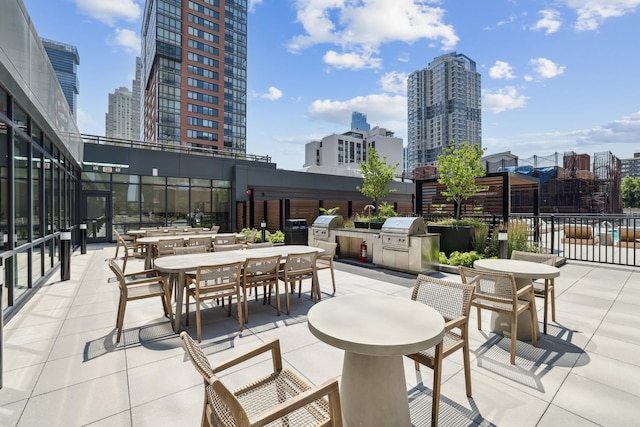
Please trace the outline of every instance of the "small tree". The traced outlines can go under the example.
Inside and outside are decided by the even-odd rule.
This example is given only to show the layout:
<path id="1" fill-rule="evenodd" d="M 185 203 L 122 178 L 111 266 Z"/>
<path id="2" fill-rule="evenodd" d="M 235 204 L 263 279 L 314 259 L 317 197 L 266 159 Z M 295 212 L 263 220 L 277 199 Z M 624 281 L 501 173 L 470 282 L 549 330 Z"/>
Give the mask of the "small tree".
<path id="1" fill-rule="evenodd" d="M 462 202 L 466 199 L 487 188 L 476 184 L 476 178 L 485 176 L 485 169 L 480 159 L 483 151 L 478 145 L 464 142 L 457 147 L 453 145 L 443 148 L 443 154 L 437 158 L 439 176 L 438 183 L 444 185 L 446 190 L 442 192 L 447 201 L 453 201 L 455 206 L 455 219 L 460 219 Z"/>
<path id="2" fill-rule="evenodd" d="M 378 154 L 374 148 L 369 148 L 367 161 L 359 163 L 363 177 L 363 183 L 362 187 L 358 186 L 356 187 L 363 195 L 372 199 L 374 205 L 378 210 L 377 202 L 391 193 L 397 191 L 394 189 L 388 189 L 388 184 L 392 181 L 395 176 L 395 170 L 399 163 L 393 166 L 386 164 L 386 156 L 381 160 Z"/>
<path id="3" fill-rule="evenodd" d="M 621 197 L 623 204 L 624 208 L 635 208 L 640 207 L 640 178 L 627 176 L 621 181 Z"/>

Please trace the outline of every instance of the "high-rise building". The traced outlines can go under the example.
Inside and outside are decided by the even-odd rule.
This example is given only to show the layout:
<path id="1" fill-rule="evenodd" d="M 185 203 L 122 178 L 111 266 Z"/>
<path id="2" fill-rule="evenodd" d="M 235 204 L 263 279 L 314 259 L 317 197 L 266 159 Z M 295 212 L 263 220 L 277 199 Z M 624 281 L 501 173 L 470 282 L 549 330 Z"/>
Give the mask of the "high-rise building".
<path id="1" fill-rule="evenodd" d="M 141 120 L 141 114 L 140 116 L 142 98 L 141 97 L 142 64 L 141 57 L 136 57 L 135 77 L 132 84 L 131 113 L 131 139 L 140 140 L 141 138 L 140 132 Z"/>
<path id="2" fill-rule="evenodd" d="M 443 148 L 452 144 L 456 146 L 463 142 L 481 145 L 481 76 L 476 70 L 476 63 L 463 54 L 453 52 L 435 58 L 426 69 L 416 71 L 409 75 L 407 92 L 408 104 L 408 172 L 411 173 L 417 166 L 436 165 L 437 159 Z"/>
<path id="3" fill-rule="evenodd" d="M 183 2 L 178 0 L 147 0 L 142 25 L 142 80 L 144 89 L 143 100 L 143 139 L 161 144 L 207 148 L 244 154 L 246 150 L 247 15 L 247 0 L 192 0 Z"/>
<path id="4" fill-rule="evenodd" d="M 40 39 L 51 63 L 64 94 L 70 109 L 75 119 L 77 115 L 76 112 L 76 101 L 79 90 L 79 83 L 77 77 L 77 65 L 79 65 L 79 54 L 75 46 L 47 39 Z"/>
<path id="5" fill-rule="evenodd" d="M 109 93 L 108 98 L 108 111 L 106 114 L 106 124 L 105 135 L 109 137 L 127 139 L 138 139 L 138 136 L 134 136 L 133 131 L 133 116 L 132 111 L 134 103 L 132 97 L 132 93 L 127 87 L 120 87 L 113 93 Z"/>
<path id="6" fill-rule="evenodd" d="M 366 114 L 356 111 L 352 113 L 351 130 L 359 130 L 370 131 L 372 126 L 367 122 L 367 118 Z"/>

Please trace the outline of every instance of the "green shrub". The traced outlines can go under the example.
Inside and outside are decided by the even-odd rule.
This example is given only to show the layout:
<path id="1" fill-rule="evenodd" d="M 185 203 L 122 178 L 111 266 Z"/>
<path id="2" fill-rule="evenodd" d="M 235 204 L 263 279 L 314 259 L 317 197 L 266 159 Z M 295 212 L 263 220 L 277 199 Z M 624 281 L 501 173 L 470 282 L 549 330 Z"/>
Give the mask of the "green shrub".
<path id="1" fill-rule="evenodd" d="M 526 221 L 514 221 L 509 223 L 507 234 L 507 258 L 510 258 L 512 251 L 515 250 L 529 252 L 538 252 L 537 246 L 529 242 L 529 227 Z M 491 237 L 491 241 L 489 247 L 486 252 L 490 256 L 498 256 L 499 254 L 498 230 L 496 229 Z"/>
<path id="2" fill-rule="evenodd" d="M 457 266 L 461 265 L 467 267 L 473 267 L 473 262 L 476 260 L 485 258 L 483 256 L 475 251 L 467 252 L 463 252 L 455 251 L 450 254 L 447 265 L 448 264 L 453 266 Z"/>
<path id="3" fill-rule="evenodd" d="M 275 244 L 276 243 L 284 243 L 285 241 L 285 237 L 284 233 L 280 230 L 277 230 L 277 231 L 273 233 L 268 236 L 267 240 Z"/>

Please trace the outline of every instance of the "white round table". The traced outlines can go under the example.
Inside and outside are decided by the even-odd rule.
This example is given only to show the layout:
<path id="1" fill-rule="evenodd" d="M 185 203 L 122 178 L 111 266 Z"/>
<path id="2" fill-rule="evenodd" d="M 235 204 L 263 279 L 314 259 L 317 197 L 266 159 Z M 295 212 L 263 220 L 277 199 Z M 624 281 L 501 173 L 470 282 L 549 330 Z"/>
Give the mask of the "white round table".
<path id="1" fill-rule="evenodd" d="M 313 335 L 327 344 L 345 350 L 340 391 L 345 426 L 387 427 L 392 426 L 411 426 L 407 390 L 404 371 L 403 355 L 419 352 L 434 346 L 442 340 L 444 332 L 444 319 L 437 311 L 421 303 L 408 299 L 384 295 L 365 295 L 359 294 L 338 297 L 321 302 L 308 311 L 308 326 Z"/>
<path id="2" fill-rule="evenodd" d="M 474 268 L 485 271 L 494 272 L 505 272 L 514 274 L 517 290 L 531 283 L 533 279 L 548 279 L 557 277 L 561 274 L 559 268 L 550 265 L 521 260 L 503 259 L 482 259 L 474 262 Z M 517 339 L 525 341 L 531 341 L 532 337 L 532 328 L 530 316 L 527 312 L 523 312 L 518 317 L 518 324 Z M 492 331 L 502 334 L 506 332 L 510 333 L 511 321 L 509 315 L 492 312 L 492 316 L 491 327 Z M 535 326 L 538 334 L 537 313 Z"/>

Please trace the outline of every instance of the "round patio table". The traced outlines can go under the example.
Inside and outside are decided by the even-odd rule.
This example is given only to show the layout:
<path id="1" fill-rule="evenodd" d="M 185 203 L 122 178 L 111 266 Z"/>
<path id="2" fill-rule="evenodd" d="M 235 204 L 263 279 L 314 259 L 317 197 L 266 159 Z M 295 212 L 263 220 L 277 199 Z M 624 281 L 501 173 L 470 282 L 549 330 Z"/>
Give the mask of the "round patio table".
<path id="1" fill-rule="evenodd" d="M 482 259 L 474 262 L 474 268 L 485 271 L 492 272 L 505 272 L 514 274 L 517 289 L 520 289 L 527 285 L 531 284 L 533 279 L 551 279 L 559 276 L 560 272 L 559 268 L 549 265 L 527 261 L 507 259 Z M 525 341 L 531 341 L 532 337 L 532 328 L 530 316 L 527 312 L 523 312 L 518 317 L 517 339 Z M 509 315 L 493 312 L 492 315 L 491 327 L 492 331 L 502 334 L 506 332 L 510 333 L 511 321 Z M 536 324 L 535 322 L 536 333 L 539 333 L 536 312 Z"/>
<path id="2" fill-rule="evenodd" d="M 344 422 L 346 426 L 388 427 L 393 426 L 411 426 L 407 389 L 402 355 L 420 352 L 441 343 L 444 333 L 444 319 L 436 310 L 413 300 L 386 295 L 365 295 L 359 294 L 342 296 L 321 302 L 310 309 L 307 316 L 309 328 L 313 335 L 327 344 L 345 350 L 340 390 Z"/>

